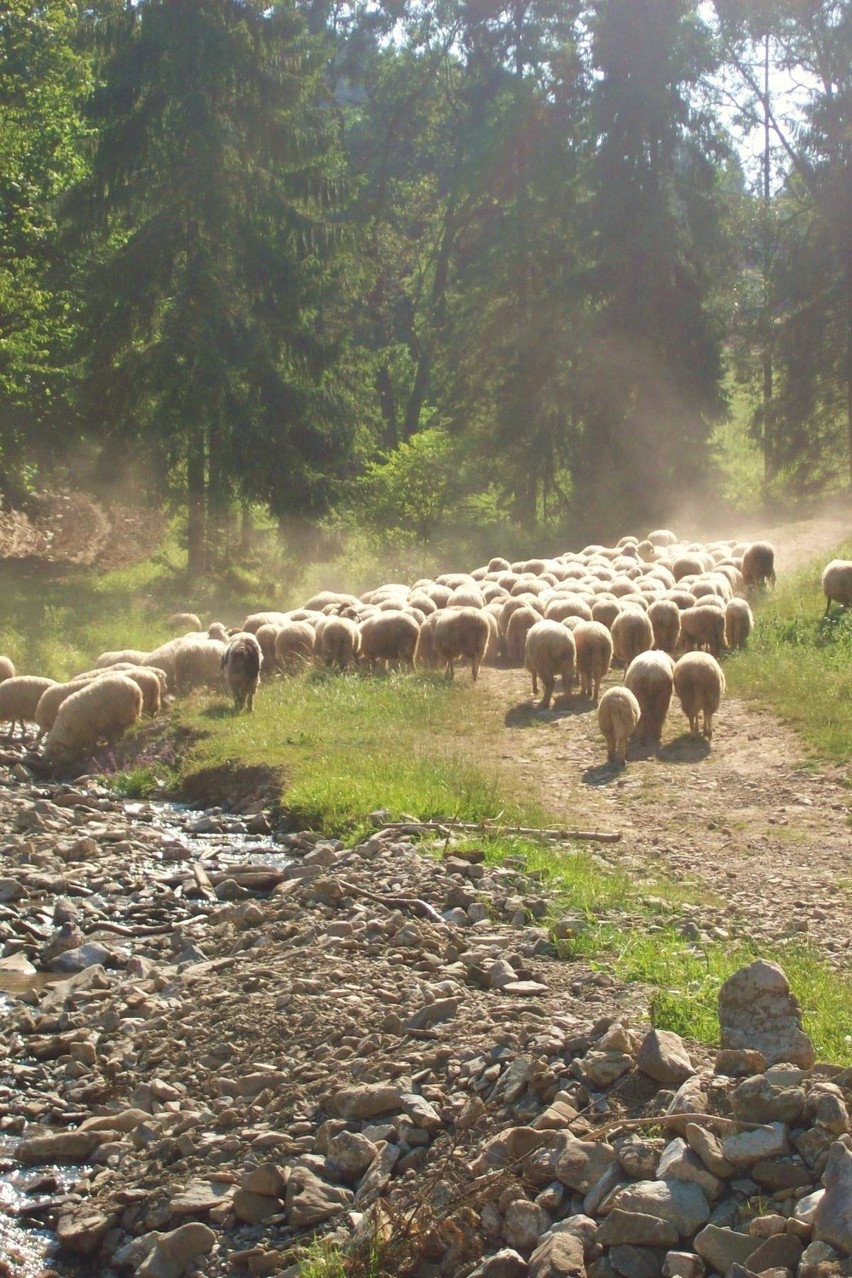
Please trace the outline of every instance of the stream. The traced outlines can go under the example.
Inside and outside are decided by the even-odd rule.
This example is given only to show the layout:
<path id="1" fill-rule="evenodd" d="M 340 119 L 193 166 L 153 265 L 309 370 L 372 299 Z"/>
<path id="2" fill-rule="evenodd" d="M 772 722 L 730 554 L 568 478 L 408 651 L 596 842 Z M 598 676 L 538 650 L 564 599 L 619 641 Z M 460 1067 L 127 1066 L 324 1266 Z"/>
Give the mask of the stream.
<path id="1" fill-rule="evenodd" d="M 97 933 L 99 917 L 120 934 L 111 938 L 113 952 L 129 957 L 132 952 L 134 923 L 168 918 L 171 905 L 185 906 L 179 887 L 167 897 L 157 883 L 167 882 L 163 870 L 197 871 L 199 885 L 210 884 L 207 876 L 225 873 L 233 867 L 281 870 L 291 859 L 260 816 L 244 820 L 217 809 L 202 811 L 171 803 L 118 802 L 107 791 L 90 786 L 76 810 L 96 823 L 94 837 L 98 845 L 87 867 L 91 886 L 84 886 L 69 855 L 70 919 L 78 917 L 90 933 Z M 36 1278 L 50 1271 L 67 1278 L 92 1272 L 91 1268 L 55 1259 L 56 1239 L 50 1227 L 65 1196 L 74 1194 L 76 1182 L 94 1169 L 82 1165 L 19 1167 L 14 1157 L 19 1138 L 30 1121 L 50 1122 L 58 1114 L 40 1105 L 36 1079 L 43 1085 L 44 1063 L 9 1051 L 0 1074 L 0 1278 Z M 19 867 L 10 863 L 6 846 L 0 876 L 0 920 L 4 937 L 0 962 L 0 1025 L 9 1020 L 10 1010 L 21 1001 L 35 1007 L 49 986 L 68 978 L 68 972 L 42 969 L 36 951 L 56 934 L 58 898 L 48 892 L 16 896 L 8 885 Z M 55 791 L 42 789 L 27 791 L 11 782 L 0 786 L 6 809 L 2 816 L 13 814 L 12 828 L 50 830 Z M 144 891 L 122 892 L 122 873 L 113 863 L 126 854 L 126 873 L 152 884 L 147 905 Z M 210 892 L 211 899 L 190 902 L 192 913 L 175 919 L 175 927 L 221 904 Z M 92 868 L 100 869 L 101 853 L 105 862 L 103 872 L 91 875 Z M 60 800 L 74 789 L 58 787 Z M 29 1079 L 35 1084 L 32 1101 L 28 1094 Z M 36 822 L 32 815 L 43 812 L 47 818 Z"/>

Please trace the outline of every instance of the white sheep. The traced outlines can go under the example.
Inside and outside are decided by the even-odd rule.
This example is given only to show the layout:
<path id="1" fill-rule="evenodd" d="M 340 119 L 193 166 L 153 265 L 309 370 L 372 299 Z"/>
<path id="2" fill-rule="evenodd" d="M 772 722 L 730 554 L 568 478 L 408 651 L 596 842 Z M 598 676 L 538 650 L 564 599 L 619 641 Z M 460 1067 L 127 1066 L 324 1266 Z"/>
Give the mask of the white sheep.
<path id="1" fill-rule="evenodd" d="M 598 722 L 606 743 L 608 761 L 622 767 L 626 765 L 626 755 L 629 738 L 639 721 L 641 712 L 639 703 L 635 695 L 627 688 L 622 686 L 608 689 L 601 698 L 598 707 Z"/>
<path id="2" fill-rule="evenodd" d="M 71 694 L 94 678 L 103 677 L 103 671 L 85 672 L 64 683 L 55 683 L 44 690 L 40 697 L 33 716 L 38 729 L 37 740 L 39 740 L 49 732 L 53 726 L 60 706 Z"/>
<path id="3" fill-rule="evenodd" d="M 386 667 L 404 665 L 413 670 L 414 656 L 421 627 L 415 617 L 404 611 L 382 610 L 374 616 L 367 618 L 360 623 L 360 658 L 372 672 L 380 666 Z"/>
<path id="4" fill-rule="evenodd" d="M 544 613 L 545 619 L 559 622 L 568 617 L 577 617 L 585 621 L 592 621 L 592 610 L 585 600 L 575 594 L 556 595 L 546 603 Z"/>
<path id="5" fill-rule="evenodd" d="M 139 649 L 126 649 L 102 652 L 97 658 L 95 664 L 97 668 L 103 669 L 120 664 L 132 664 L 139 665 L 147 663 L 148 654 Z M 168 642 L 175 643 L 180 642 L 176 639 Z"/>
<path id="6" fill-rule="evenodd" d="M 680 611 L 677 605 L 672 599 L 655 599 L 650 605 L 648 611 L 648 617 L 651 623 L 654 637 L 654 648 L 672 654 L 677 646 L 680 629 Z"/>
<path id="7" fill-rule="evenodd" d="M 39 701 L 44 692 L 57 682 L 51 679 L 35 676 L 12 676 L 0 682 L 0 722 L 10 722 L 11 735 L 14 735 L 16 724 L 20 724 L 20 735 L 22 740 L 26 733 L 26 723 L 36 722 L 36 712 Z"/>
<path id="8" fill-rule="evenodd" d="M 223 684 L 222 663 L 227 646 L 216 640 L 204 639 L 202 640 L 184 640 L 176 651 L 174 665 L 174 676 L 175 688 L 179 695 L 184 695 L 196 689 L 204 687 L 219 689 Z"/>
<path id="9" fill-rule="evenodd" d="M 583 695 L 597 703 L 600 694 L 600 685 L 610 668 L 613 652 L 612 636 L 608 628 L 599 621 L 583 622 L 574 629 L 574 636 L 576 651 L 576 666 Z"/>
<path id="10" fill-rule="evenodd" d="M 754 621 L 751 609 L 747 601 L 742 598 L 735 598 L 727 603 L 725 610 L 725 638 L 727 646 L 731 649 L 740 648 L 744 645 L 753 629 Z"/>
<path id="11" fill-rule="evenodd" d="M 641 741 L 657 740 L 661 737 L 663 725 L 670 705 L 673 689 L 674 660 L 667 654 L 656 650 L 642 652 L 634 658 L 626 672 L 625 685 L 635 696 L 640 706 L 640 717 L 636 733 Z"/>
<path id="12" fill-rule="evenodd" d="M 221 656 L 220 663 L 230 690 L 234 698 L 236 713 L 245 707 L 250 714 L 253 709 L 253 701 L 258 685 L 264 658 L 261 645 L 255 636 L 246 631 L 233 636 Z"/>
<path id="13" fill-rule="evenodd" d="M 167 625 L 173 630 L 182 633 L 188 630 L 195 631 L 199 631 L 203 628 L 200 618 L 196 614 L 189 612 L 177 612 L 169 616 Z"/>
<path id="14" fill-rule="evenodd" d="M 612 624 L 613 649 L 615 658 L 621 662 L 626 669 L 637 655 L 651 649 L 654 641 L 654 636 L 651 622 L 645 613 L 632 607 L 623 609 L 615 618 Z"/>
<path id="15" fill-rule="evenodd" d="M 535 696 L 538 691 L 537 681 L 540 676 L 542 683 L 542 698 L 539 704 L 542 709 L 549 708 L 557 675 L 561 675 L 563 692 L 566 696 L 570 693 L 573 681 L 575 660 L 575 643 L 572 631 L 557 620 L 539 620 L 526 632 L 524 662 L 525 669 L 532 675 L 532 691 Z"/>
<path id="16" fill-rule="evenodd" d="M 705 648 L 718 658 L 726 645 L 725 634 L 725 612 L 720 608 L 715 606 L 709 601 L 703 606 L 695 606 L 680 612 L 680 640 L 685 649 Z"/>
<path id="17" fill-rule="evenodd" d="M 444 663 L 446 678 L 454 678 L 454 664 L 457 660 L 470 658 L 472 667 L 472 678 L 476 682 L 492 631 L 488 618 L 484 611 L 472 608 L 442 609 L 430 616 L 421 627 L 415 654 L 415 665 L 429 667 Z"/>
<path id="18" fill-rule="evenodd" d="M 239 633 L 245 632 L 255 634 L 260 627 L 267 624 L 280 626 L 290 619 L 288 613 L 272 610 L 255 612 L 247 616 L 240 627 Z"/>
<path id="19" fill-rule="evenodd" d="M 345 670 L 355 662 L 360 648 L 361 639 L 358 624 L 352 619 L 329 614 L 317 627 L 317 651 L 328 667 L 334 666 L 341 671 Z"/>
<path id="20" fill-rule="evenodd" d="M 725 690 L 725 678 L 721 667 L 714 657 L 705 652 L 690 652 L 682 656 L 677 662 L 674 669 L 674 690 L 680 700 L 683 711 L 689 721 L 691 735 L 699 735 L 699 715 L 703 718 L 703 735 L 708 741 L 712 739 L 712 719 L 720 704 L 722 695 Z"/>
<path id="21" fill-rule="evenodd" d="M 287 622 L 278 629 L 275 638 L 275 666 L 290 675 L 305 667 L 313 661 L 316 642 L 316 634 L 313 626 L 305 620 Z"/>
<path id="22" fill-rule="evenodd" d="M 822 588 L 826 598 L 826 607 L 823 616 L 828 616 L 832 602 L 836 602 L 846 608 L 852 605 L 852 561 L 836 559 L 829 562 L 823 571 L 821 579 Z"/>
<path id="23" fill-rule="evenodd" d="M 14 664 L 9 656 L 0 655 L 0 682 L 10 678 L 15 677 L 16 671 Z"/>
<path id="24" fill-rule="evenodd" d="M 254 636 L 260 647 L 263 659 L 262 666 L 264 677 L 273 674 L 277 667 L 277 661 L 275 653 L 275 642 L 280 625 L 270 623 L 265 623 L 254 632 Z M 230 643 L 232 637 L 229 636 L 227 642 Z"/>
<path id="25" fill-rule="evenodd" d="M 776 581 L 776 575 L 774 563 L 774 548 L 770 543 L 761 541 L 750 544 L 743 554 L 741 568 L 743 582 L 746 587 L 764 585 L 771 582 L 774 587 Z"/>
<path id="26" fill-rule="evenodd" d="M 514 667 L 522 667 L 524 663 L 524 657 L 526 637 L 529 630 L 542 619 L 542 614 L 531 603 L 521 603 L 520 607 L 511 612 L 505 632 L 505 653 L 508 663 Z"/>
<path id="27" fill-rule="evenodd" d="M 139 717 L 142 711 L 143 697 L 139 686 L 125 674 L 106 674 L 84 684 L 62 702 L 44 746 L 44 758 L 54 764 L 65 764 L 93 753 L 101 739 L 112 745 Z"/>

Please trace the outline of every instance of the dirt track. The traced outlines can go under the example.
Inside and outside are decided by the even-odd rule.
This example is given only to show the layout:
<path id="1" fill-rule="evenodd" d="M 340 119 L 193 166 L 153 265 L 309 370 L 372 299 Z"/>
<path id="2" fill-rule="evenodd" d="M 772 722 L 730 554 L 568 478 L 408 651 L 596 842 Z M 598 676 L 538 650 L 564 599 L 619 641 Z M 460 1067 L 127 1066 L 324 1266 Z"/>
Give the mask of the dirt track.
<path id="1" fill-rule="evenodd" d="M 700 884 L 702 904 L 695 917 L 699 928 L 725 927 L 735 934 L 774 939 L 803 932 L 834 962 L 846 966 L 852 958 L 852 838 L 849 827 L 849 769 L 805 769 L 802 746 L 795 734 L 772 716 L 739 699 L 726 697 L 715 721 L 712 747 L 687 735 L 687 723 L 675 701 L 665 727 L 661 751 L 632 755 L 624 773 L 607 765 L 593 705 L 574 695 L 569 706 L 558 696 L 551 711 L 538 711 L 532 698 L 529 675 L 522 671 L 486 670 L 482 677 L 483 692 L 493 701 L 506 726 L 500 761 L 524 780 L 528 794 L 567 826 L 622 832 L 622 842 L 597 848 L 598 855 L 640 877 L 662 871 L 674 880 Z M 829 552 L 849 533 L 849 521 L 839 516 L 826 516 L 762 531 L 775 544 L 780 575 Z M 620 672 L 614 672 L 607 682 L 620 682 Z"/>

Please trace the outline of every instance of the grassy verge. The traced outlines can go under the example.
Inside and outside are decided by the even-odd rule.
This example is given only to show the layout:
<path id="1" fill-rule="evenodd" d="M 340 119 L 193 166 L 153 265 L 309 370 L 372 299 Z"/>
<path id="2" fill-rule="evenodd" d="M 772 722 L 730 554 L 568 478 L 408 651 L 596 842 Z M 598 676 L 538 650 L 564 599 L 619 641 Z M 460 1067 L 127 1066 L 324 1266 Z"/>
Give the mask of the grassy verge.
<path id="1" fill-rule="evenodd" d="M 247 766 L 265 764 L 280 768 L 286 781 L 282 801 L 304 827 L 347 838 L 364 831 L 369 812 L 386 808 L 395 820 L 407 813 L 417 819 L 501 820 L 511 824 L 542 824 L 542 813 L 502 781 L 487 748 L 491 730 L 483 704 L 466 677 L 449 683 L 442 678 L 401 674 L 383 678 L 316 674 L 268 683 L 251 716 L 235 717 L 225 699 L 199 696 L 183 703 L 178 712 L 181 722 L 200 736 L 187 767 L 215 767 L 234 759 Z"/>
<path id="2" fill-rule="evenodd" d="M 834 608 L 829 618 L 823 619 L 825 600 L 820 587 L 821 568 L 831 557 L 852 558 L 852 540 L 815 565 L 801 570 L 781 582 L 776 593 L 756 606 L 756 627 L 745 649 L 731 656 L 725 666 L 729 692 L 759 701 L 796 729 L 808 747 L 813 761 L 848 762 L 852 757 L 852 724 L 849 717 L 852 704 L 852 612 Z"/>

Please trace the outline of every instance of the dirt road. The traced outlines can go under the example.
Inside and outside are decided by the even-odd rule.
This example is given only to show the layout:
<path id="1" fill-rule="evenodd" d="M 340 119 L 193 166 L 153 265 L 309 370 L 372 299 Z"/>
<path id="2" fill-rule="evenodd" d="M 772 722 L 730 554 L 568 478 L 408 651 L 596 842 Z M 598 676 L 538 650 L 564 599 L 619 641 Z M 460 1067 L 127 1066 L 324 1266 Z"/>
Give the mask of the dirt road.
<path id="1" fill-rule="evenodd" d="M 500 747 L 501 763 L 523 779 L 527 793 L 569 826 L 622 832 L 621 843 L 601 846 L 598 855 L 639 877 L 659 873 L 697 885 L 702 904 L 696 920 L 702 925 L 730 925 L 733 932 L 763 939 L 805 934 L 834 962 L 845 967 L 852 957 L 852 834 L 849 821 L 849 769 L 805 767 L 803 748 L 795 733 L 771 715 L 736 697 L 726 697 L 715 720 L 712 746 L 688 737 L 686 721 L 675 700 L 667 720 L 661 750 L 632 756 L 624 773 L 607 765 L 593 705 L 575 694 L 567 706 L 560 696 L 551 711 L 538 711 L 532 698 L 529 675 L 520 670 L 484 670 L 482 687 L 506 725 Z M 774 543 L 780 575 L 828 554 L 849 534 L 850 523 L 838 514 L 767 529 L 761 533 Z M 607 683 L 620 683 L 620 672 L 612 673 Z"/>

